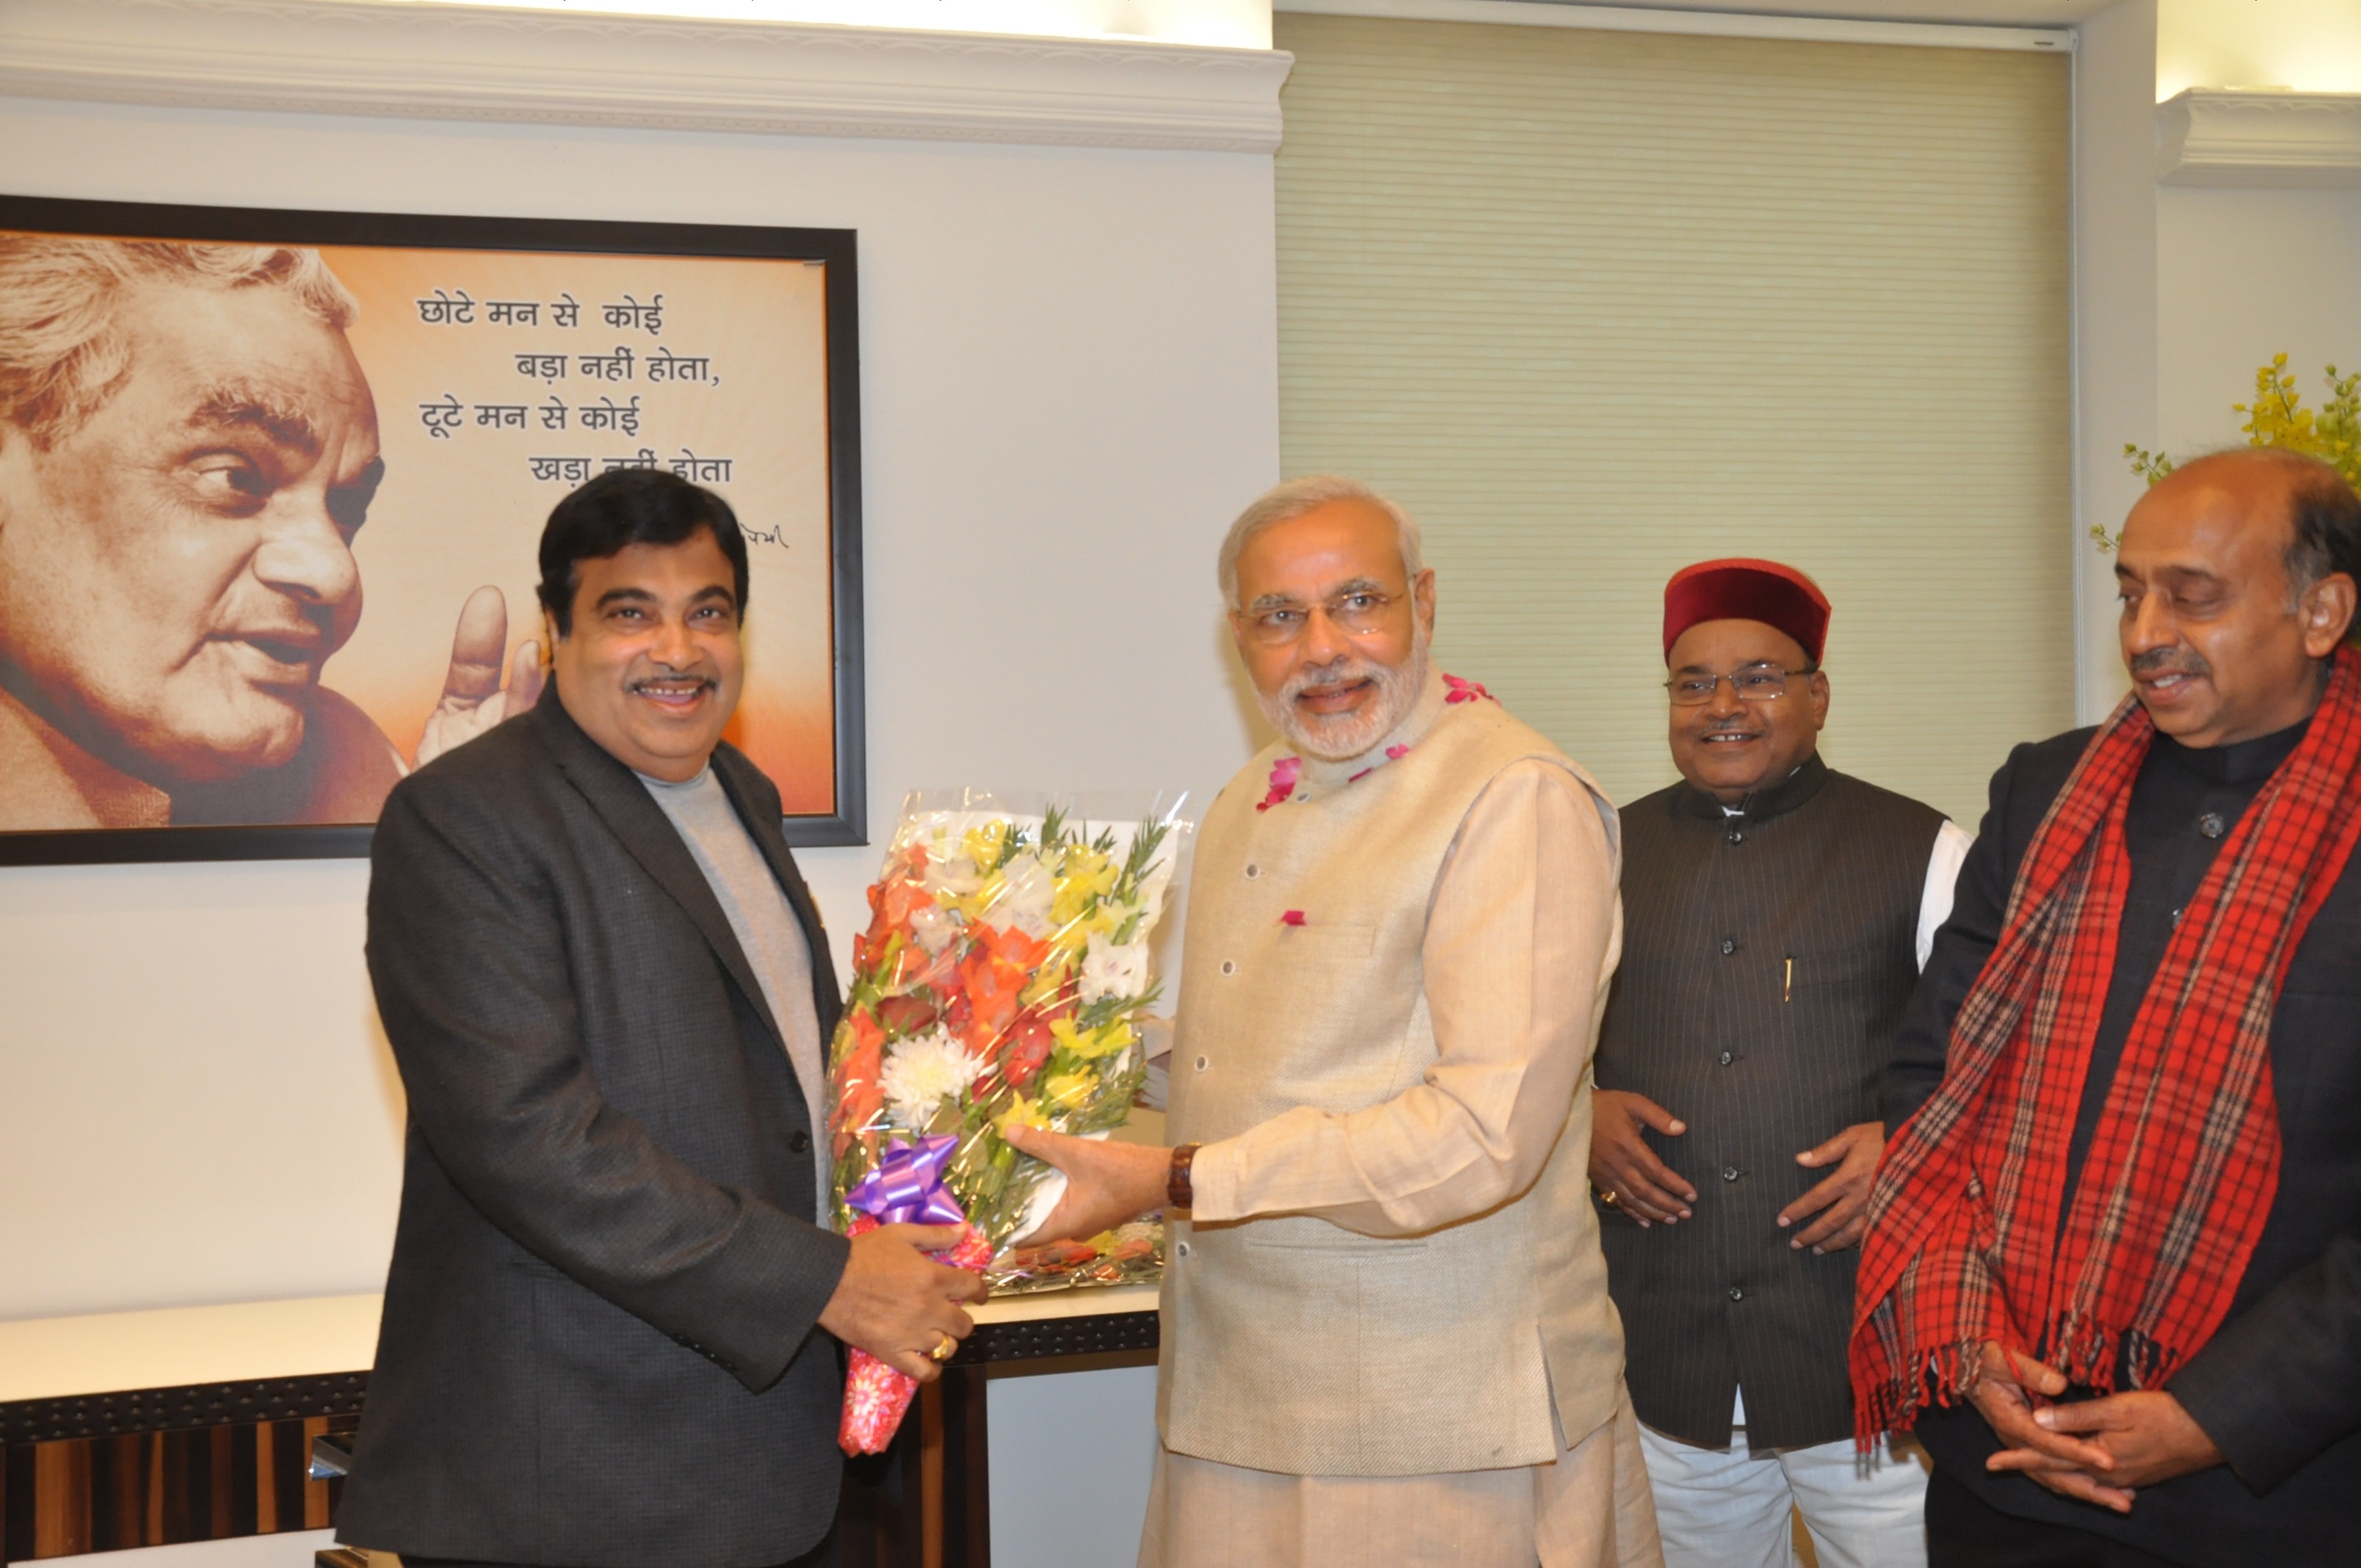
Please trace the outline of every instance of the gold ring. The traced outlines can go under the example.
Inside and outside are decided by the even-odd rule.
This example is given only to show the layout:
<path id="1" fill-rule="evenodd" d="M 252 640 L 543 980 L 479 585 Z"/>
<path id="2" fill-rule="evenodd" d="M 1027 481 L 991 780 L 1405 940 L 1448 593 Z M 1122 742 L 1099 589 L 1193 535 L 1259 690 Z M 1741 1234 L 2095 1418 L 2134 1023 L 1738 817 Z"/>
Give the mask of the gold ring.
<path id="1" fill-rule="evenodd" d="M 1609 1207 L 1616 1207 L 1620 1205 L 1620 1197 L 1615 1190 L 1608 1189 L 1598 1190 L 1598 1196 L 1601 1204 Z"/>
<path id="2" fill-rule="evenodd" d="M 939 1332 L 941 1342 L 929 1353 L 929 1359 L 939 1364 L 949 1361 L 958 1351 L 958 1341 L 952 1336 Z"/>

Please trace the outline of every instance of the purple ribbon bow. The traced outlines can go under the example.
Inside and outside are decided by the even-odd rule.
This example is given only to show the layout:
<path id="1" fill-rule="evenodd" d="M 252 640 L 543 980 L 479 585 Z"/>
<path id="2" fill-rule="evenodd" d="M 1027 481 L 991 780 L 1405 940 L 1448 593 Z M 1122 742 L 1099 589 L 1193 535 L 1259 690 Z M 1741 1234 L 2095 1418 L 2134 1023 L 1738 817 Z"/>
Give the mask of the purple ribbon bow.
<path id="1" fill-rule="evenodd" d="M 957 1135 L 921 1135 L 915 1146 L 897 1141 L 883 1152 L 877 1166 L 847 1192 L 844 1200 L 851 1209 L 873 1215 L 881 1223 L 958 1224 L 966 1218 L 944 1185 L 943 1172 L 958 1146 Z"/>

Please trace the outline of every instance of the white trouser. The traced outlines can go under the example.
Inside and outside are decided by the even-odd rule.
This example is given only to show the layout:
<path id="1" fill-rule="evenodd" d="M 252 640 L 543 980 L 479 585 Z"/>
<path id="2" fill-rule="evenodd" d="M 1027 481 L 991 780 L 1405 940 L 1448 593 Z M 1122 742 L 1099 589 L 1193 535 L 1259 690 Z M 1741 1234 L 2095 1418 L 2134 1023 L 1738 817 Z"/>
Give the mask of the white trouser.
<path id="1" fill-rule="evenodd" d="M 1925 1452 L 1910 1440 L 1888 1441 L 1870 1455 L 1857 1455 L 1850 1438 L 1822 1445 L 1750 1453 L 1744 1427 L 1735 1428 L 1728 1451 L 1692 1446 L 1642 1426 L 1640 1436 L 1654 1497 L 1666 1568 L 1795 1568 L 1790 1507 L 1801 1512 L 1821 1568 L 1925 1568 L 1924 1501 L 1929 1470 Z"/>

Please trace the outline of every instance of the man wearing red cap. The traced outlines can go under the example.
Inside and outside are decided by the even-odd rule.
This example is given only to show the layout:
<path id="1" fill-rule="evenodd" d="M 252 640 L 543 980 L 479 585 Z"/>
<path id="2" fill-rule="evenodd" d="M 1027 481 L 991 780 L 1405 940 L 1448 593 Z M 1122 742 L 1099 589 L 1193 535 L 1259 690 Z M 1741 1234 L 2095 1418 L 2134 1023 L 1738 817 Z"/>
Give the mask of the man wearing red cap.
<path id="1" fill-rule="evenodd" d="M 1601 1034 L 1591 1167 L 1612 1294 L 1626 1329 L 1627 1377 L 1656 1496 L 1667 1568 L 1787 1568 L 1792 1508 L 1801 1511 L 1825 1568 L 1924 1564 L 1924 1473 L 1915 1449 L 1885 1450 L 1856 1462 L 1845 1351 L 1862 1216 L 1883 1141 L 1877 1091 L 1903 1016 L 1969 839 L 1931 807 L 1828 769 L 1816 752 L 1830 695 L 1820 663 L 1831 608 L 1809 576 L 1772 562 L 1733 558 L 1688 566 L 1666 585 L 1664 629 L 1672 753 L 1683 781 L 1626 808 L 1625 948 Z"/>

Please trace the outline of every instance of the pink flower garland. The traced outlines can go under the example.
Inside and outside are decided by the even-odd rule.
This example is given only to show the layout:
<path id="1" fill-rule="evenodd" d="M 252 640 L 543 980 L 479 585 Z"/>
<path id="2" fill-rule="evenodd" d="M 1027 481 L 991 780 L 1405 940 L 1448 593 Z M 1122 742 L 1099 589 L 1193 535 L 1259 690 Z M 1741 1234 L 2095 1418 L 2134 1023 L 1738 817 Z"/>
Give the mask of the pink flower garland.
<path id="1" fill-rule="evenodd" d="M 1287 800 L 1291 795 L 1301 775 L 1302 761 L 1300 757 L 1282 757 L 1274 763 L 1269 777 L 1269 786 L 1265 798 L 1255 806 L 1259 813 Z"/>

